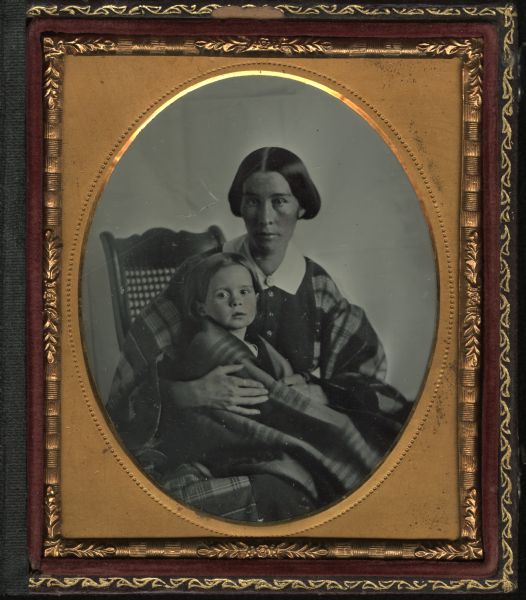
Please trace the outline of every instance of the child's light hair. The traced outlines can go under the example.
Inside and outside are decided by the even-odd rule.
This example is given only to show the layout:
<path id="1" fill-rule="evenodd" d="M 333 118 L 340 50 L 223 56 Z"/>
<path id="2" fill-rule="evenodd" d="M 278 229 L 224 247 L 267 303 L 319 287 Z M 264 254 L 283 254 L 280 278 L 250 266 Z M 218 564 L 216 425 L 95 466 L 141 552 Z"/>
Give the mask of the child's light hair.
<path id="1" fill-rule="evenodd" d="M 205 302 L 210 282 L 214 275 L 224 268 L 229 266 L 238 265 L 246 268 L 251 277 L 253 286 L 256 294 L 261 291 L 261 287 L 255 271 L 253 267 L 243 255 L 235 253 L 217 253 L 205 257 L 192 267 L 185 277 L 184 288 L 184 301 L 183 308 L 185 316 L 189 317 L 195 320 L 199 320 L 203 318 L 197 311 L 197 304 Z"/>

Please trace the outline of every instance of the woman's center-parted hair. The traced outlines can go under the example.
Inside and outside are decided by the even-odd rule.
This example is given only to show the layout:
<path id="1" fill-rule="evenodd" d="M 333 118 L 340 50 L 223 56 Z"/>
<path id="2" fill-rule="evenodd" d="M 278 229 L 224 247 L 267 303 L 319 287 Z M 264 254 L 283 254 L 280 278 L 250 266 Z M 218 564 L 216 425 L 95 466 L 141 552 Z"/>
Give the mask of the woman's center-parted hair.
<path id="1" fill-rule="evenodd" d="M 205 302 L 211 280 L 221 269 L 236 265 L 244 267 L 250 274 L 255 292 L 260 293 L 261 287 L 257 275 L 253 267 L 244 256 L 234 253 L 216 253 L 203 258 L 189 270 L 185 278 L 184 285 L 184 312 L 186 316 L 196 320 L 201 320 L 202 316 L 197 311 L 197 304 Z"/>
<path id="2" fill-rule="evenodd" d="M 241 163 L 235 176 L 229 192 L 228 198 L 232 213 L 236 216 L 241 216 L 241 206 L 245 182 L 252 174 L 260 172 L 276 172 L 283 176 L 288 183 L 292 193 L 305 212 L 301 218 L 312 219 L 318 214 L 321 204 L 320 195 L 301 159 L 291 151 L 278 147 L 264 147 L 250 153 Z"/>

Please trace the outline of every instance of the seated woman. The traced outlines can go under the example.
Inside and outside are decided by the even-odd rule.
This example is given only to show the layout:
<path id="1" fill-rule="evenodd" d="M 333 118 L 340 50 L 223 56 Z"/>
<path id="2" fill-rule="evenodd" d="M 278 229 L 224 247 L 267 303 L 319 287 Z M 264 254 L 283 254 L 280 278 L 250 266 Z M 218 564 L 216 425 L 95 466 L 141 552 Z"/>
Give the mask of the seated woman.
<path id="1" fill-rule="evenodd" d="M 256 318 L 247 328 L 247 340 L 264 338 L 292 366 L 292 374 L 282 377 L 279 386 L 284 399 L 280 409 L 285 413 L 297 386 L 317 385 L 323 392 L 317 406 L 337 421 L 330 441 L 335 447 L 347 444 L 345 468 L 354 474 L 354 480 L 339 486 L 329 482 L 327 495 L 309 495 L 305 507 L 286 507 L 288 491 L 280 496 L 277 488 L 271 507 L 261 489 L 284 479 L 278 477 L 259 485 L 251 470 L 218 478 L 206 470 L 177 473 L 178 465 L 170 454 L 158 450 L 170 434 L 165 427 L 167 423 L 176 423 L 182 412 L 220 406 L 224 415 L 250 415 L 272 401 L 276 384 L 245 363 L 246 372 L 237 374 L 241 367 L 232 360 L 186 378 L 169 375 L 164 366 L 184 364 L 192 337 L 184 311 L 184 287 L 190 261 L 178 270 L 167 290 L 146 308 L 132 324 L 114 380 L 107 408 L 124 444 L 156 481 L 176 497 L 185 499 L 192 506 L 222 517 L 243 521 L 280 520 L 321 508 L 350 492 L 363 482 L 393 444 L 412 407 L 394 388 L 383 382 L 386 369 L 385 354 L 378 338 L 362 310 L 345 299 L 324 269 L 301 254 L 290 244 L 298 219 L 315 217 L 320 207 L 319 195 L 304 165 L 296 155 L 282 148 L 262 148 L 248 155 L 240 165 L 228 196 L 233 214 L 243 217 L 247 231 L 246 235 L 225 244 L 223 250 L 242 254 L 255 271 L 260 289 Z M 289 437 L 299 444 L 319 429 L 319 418 L 309 430 L 307 419 L 299 422 Z M 252 428 L 244 431 L 243 459 L 257 446 L 252 439 Z M 318 477 L 318 463 L 306 460 L 308 476 L 304 481 Z M 347 422 L 360 434 L 347 441 Z M 274 476 L 267 467 L 260 477 Z M 193 439 L 187 444 L 198 447 L 200 441 Z M 242 343 L 245 354 L 251 351 Z M 325 486 L 316 484 L 318 492 Z"/>

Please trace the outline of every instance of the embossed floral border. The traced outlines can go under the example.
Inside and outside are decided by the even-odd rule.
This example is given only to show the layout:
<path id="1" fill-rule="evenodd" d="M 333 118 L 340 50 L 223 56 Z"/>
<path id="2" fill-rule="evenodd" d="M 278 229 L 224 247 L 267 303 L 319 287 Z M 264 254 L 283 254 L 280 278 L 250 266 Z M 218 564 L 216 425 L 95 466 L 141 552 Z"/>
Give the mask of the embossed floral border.
<path id="1" fill-rule="evenodd" d="M 509 321 L 510 303 L 511 186 L 513 138 L 511 124 L 514 109 L 512 56 L 515 31 L 515 15 L 513 6 L 491 7 L 377 7 L 354 5 L 274 5 L 287 15 L 404 16 L 491 16 L 501 21 L 504 31 L 501 49 L 505 65 L 501 83 L 502 93 L 500 160 L 501 164 L 500 331 L 500 439 L 501 451 L 500 474 L 501 552 L 503 560 L 498 577 L 492 579 L 426 580 L 393 580 L 293 579 L 163 578 L 149 577 L 128 579 L 119 577 L 97 578 L 76 577 L 60 578 L 35 575 L 28 580 L 31 590 L 88 588 L 102 590 L 112 588 L 151 590 L 261 590 L 408 591 L 511 590 L 515 557 L 512 551 L 512 519 L 511 506 L 513 497 L 510 399 L 512 382 L 509 369 L 510 337 Z M 464 524 L 461 544 L 434 544 L 410 548 L 384 548 L 384 556 L 399 557 L 408 556 L 439 560 L 478 558 L 482 557 L 476 482 L 476 436 L 468 435 L 475 422 L 476 402 L 470 407 L 476 387 L 480 356 L 480 250 L 479 227 L 480 205 L 480 132 L 481 51 L 475 40 L 446 40 L 436 44 L 422 42 L 418 52 L 424 54 L 463 57 L 467 84 L 465 114 L 472 117 L 473 127 L 466 127 L 465 148 L 473 150 L 464 155 L 464 168 L 471 178 L 463 192 L 462 209 L 462 242 L 464 250 L 463 363 L 463 417 L 469 425 L 460 440 L 464 455 L 471 458 L 462 466 L 464 493 Z M 60 325 L 57 293 L 60 261 L 60 93 L 61 61 L 66 53 L 100 53 L 114 50 L 106 40 L 71 39 L 67 40 L 48 38 L 46 43 L 45 102 L 47 107 L 46 130 L 45 216 L 44 331 L 45 342 L 47 415 L 46 422 L 46 556 L 130 556 L 134 554 L 131 544 L 124 548 L 63 540 L 60 535 L 59 474 L 59 394 L 60 370 L 58 344 Z M 340 553 L 322 544 L 289 543 L 252 545 L 240 542 L 196 546 L 194 556 L 292 558 L 372 556 L 371 550 L 357 544 L 354 553 L 348 548 Z M 142 14 L 203 16 L 219 5 L 120 5 L 84 6 L 33 5 L 28 10 L 28 16 L 129 16 Z M 246 46 L 246 40 L 240 39 L 227 49 L 223 43 L 219 48 L 202 45 L 201 50 L 212 52 L 257 52 L 263 48 Z M 322 53 L 327 49 L 304 39 L 302 51 Z M 282 38 L 273 51 L 293 53 L 297 50 Z M 159 555 L 175 555 L 160 548 Z M 268 52 L 268 42 L 265 38 L 264 50 Z"/>

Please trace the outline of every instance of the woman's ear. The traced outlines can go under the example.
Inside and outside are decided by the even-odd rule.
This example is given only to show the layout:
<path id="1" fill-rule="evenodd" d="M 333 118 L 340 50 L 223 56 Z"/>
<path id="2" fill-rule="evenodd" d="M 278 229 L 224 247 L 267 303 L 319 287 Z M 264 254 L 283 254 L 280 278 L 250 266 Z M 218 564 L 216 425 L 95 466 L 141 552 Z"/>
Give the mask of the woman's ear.
<path id="1" fill-rule="evenodd" d="M 304 215 L 306 211 L 303 207 L 300 207 L 298 211 L 298 219 L 302 218 Z"/>

